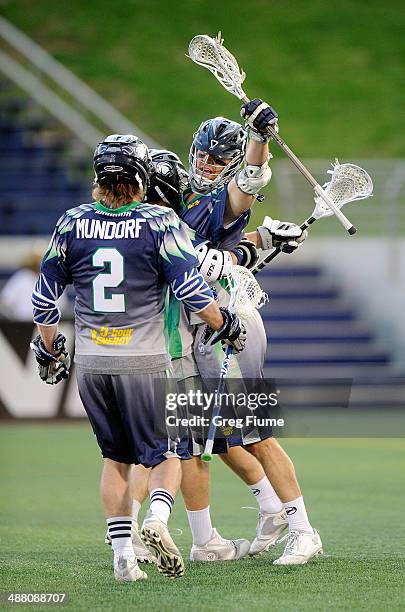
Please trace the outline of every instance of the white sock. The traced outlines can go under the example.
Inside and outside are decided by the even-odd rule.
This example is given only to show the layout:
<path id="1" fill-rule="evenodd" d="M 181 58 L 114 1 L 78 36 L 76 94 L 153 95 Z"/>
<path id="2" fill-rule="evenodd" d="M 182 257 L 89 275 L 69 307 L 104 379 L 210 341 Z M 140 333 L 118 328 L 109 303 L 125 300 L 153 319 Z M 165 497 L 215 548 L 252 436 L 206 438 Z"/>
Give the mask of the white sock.
<path id="1" fill-rule="evenodd" d="M 133 498 L 132 509 L 132 516 L 133 520 L 137 522 L 138 521 L 138 517 L 141 506 L 141 504 L 138 500 L 134 499 Z"/>
<path id="2" fill-rule="evenodd" d="M 164 489 L 153 489 L 150 494 L 150 509 L 152 513 L 156 516 L 163 522 L 167 524 L 174 502 L 174 499 L 170 492 Z"/>
<path id="3" fill-rule="evenodd" d="M 298 498 L 289 502 L 284 503 L 284 507 L 286 511 L 289 525 L 289 531 L 295 530 L 300 531 L 307 532 L 312 534 L 313 530 L 309 522 L 303 498 L 302 496 Z"/>
<path id="4" fill-rule="evenodd" d="M 283 505 L 266 476 L 265 476 L 259 481 L 253 485 L 249 485 L 249 487 L 256 499 L 259 505 L 260 510 L 265 512 L 274 513 L 280 512 L 283 508 Z"/>
<path id="5" fill-rule="evenodd" d="M 114 551 L 114 557 L 120 557 L 122 556 L 129 560 L 135 560 L 135 556 L 132 544 L 131 536 L 132 520 L 132 516 L 118 516 L 114 517 L 111 517 L 106 520 L 108 528 L 108 533 L 111 539 L 113 551 Z"/>
<path id="6" fill-rule="evenodd" d="M 210 506 L 206 508 L 198 511 L 191 511 L 187 510 L 187 513 L 189 524 L 193 539 L 193 544 L 199 546 L 205 545 L 211 538 L 213 530 L 210 514 Z"/>

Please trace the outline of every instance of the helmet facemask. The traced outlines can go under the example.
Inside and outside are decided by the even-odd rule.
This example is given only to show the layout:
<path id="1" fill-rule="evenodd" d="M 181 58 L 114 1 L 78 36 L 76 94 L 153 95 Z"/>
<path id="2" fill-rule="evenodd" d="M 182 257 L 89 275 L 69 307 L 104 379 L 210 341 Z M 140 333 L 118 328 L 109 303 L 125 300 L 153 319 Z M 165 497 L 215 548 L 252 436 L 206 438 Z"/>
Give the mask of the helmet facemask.
<path id="1" fill-rule="evenodd" d="M 211 155 L 204 151 L 199 150 L 193 145 L 190 152 L 190 172 L 189 179 L 192 189 L 198 193 L 204 194 L 222 186 L 230 180 L 235 174 L 243 159 L 243 155 L 238 154 L 232 159 L 225 159 Z"/>

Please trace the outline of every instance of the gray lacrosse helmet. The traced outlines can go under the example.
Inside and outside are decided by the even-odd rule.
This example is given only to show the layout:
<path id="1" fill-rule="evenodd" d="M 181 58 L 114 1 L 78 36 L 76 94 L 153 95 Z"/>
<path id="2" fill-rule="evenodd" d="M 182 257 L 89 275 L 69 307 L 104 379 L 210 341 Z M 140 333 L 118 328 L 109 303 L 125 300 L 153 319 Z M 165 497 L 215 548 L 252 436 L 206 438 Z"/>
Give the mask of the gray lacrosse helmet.
<path id="1" fill-rule="evenodd" d="M 223 117 L 217 117 L 203 122 L 193 136 L 193 141 L 190 149 L 189 160 L 189 180 L 191 188 L 198 193 L 205 194 L 225 184 L 234 176 L 244 157 L 247 143 L 247 130 L 238 123 Z M 212 163 L 201 164 L 197 156 L 202 153 L 214 157 L 217 163 L 214 165 L 224 167 L 213 179 L 203 175 L 206 167 L 208 173 Z"/>

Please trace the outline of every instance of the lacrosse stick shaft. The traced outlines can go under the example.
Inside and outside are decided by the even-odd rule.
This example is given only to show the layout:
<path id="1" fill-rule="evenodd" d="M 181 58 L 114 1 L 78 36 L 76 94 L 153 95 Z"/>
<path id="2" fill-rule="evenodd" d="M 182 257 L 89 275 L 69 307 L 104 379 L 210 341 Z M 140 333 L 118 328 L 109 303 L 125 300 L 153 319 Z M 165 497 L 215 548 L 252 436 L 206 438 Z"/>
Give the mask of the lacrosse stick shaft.
<path id="1" fill-rule="evenodd" d="M 225 352 L 225 356 L 221 367 L 221 371 L 217 394 L 217 398 L 218 400 L 213 409 L 207 438 L 203 454 L 201 455 L 201 459 L 206 462 L 212 460 L 212 453 L 216 430 L 215 419 L 219 416 L 221 408 L 221 394 L 223 393 L 225 385 L 225 380 L 228 370 L 233 348 L 231 345 L 228 345 Z"/>
<path id="2" fill-rule="evenodd" d="M 273 127 L 269 126 L 268 131 L 272 138 L 284 152 L 307 181 L 311 184 L 316 194 L 321 197 L 344 227 L 348 232 L 351 235 L 355 234 L 357 230 L 348 219 L 334 203 L 329 197 L 311 174 Z M 250 103 L 250 99 L 245 95 L 241 100 L 246 104 Z"/>
<path id="3" fill-rule="evenodd" d="M 276 247 L 273 251 L 262 260 L 255 268 L 250 271 L 255 275 L 259 272 L 265 267 L 282 252 L 281 247 Z M 305 221 L 300 225 L 301 230 L 305 230 L 313 224 L 317 219 L 311 216 Z"/>

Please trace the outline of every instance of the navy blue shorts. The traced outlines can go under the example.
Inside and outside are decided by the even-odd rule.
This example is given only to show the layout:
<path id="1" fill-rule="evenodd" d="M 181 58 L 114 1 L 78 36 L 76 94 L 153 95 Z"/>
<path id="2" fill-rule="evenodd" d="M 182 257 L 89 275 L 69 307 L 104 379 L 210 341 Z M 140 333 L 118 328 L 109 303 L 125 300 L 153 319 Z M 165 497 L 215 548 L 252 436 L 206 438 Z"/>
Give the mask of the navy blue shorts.
<path id="1" fill-rule="evenodd" d="M 104 458 L 108 458 L 121 463 L 132 464 L 140 464 L 151 468 L 169 458 L 191 459 L 188 449 L 189 435 L 179 436 L 179 430 L 171 431 L 165 427 L 165 408 L 163 402 L 155 401 L 155 382 L 160 379 L 167 379 L 167 385 L 172 384 L 166 373 L 115 375 L 85 373 L 76 368 L 79 393 Z"/>

